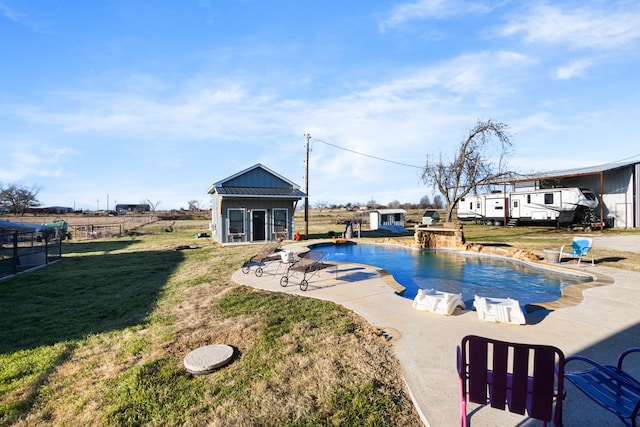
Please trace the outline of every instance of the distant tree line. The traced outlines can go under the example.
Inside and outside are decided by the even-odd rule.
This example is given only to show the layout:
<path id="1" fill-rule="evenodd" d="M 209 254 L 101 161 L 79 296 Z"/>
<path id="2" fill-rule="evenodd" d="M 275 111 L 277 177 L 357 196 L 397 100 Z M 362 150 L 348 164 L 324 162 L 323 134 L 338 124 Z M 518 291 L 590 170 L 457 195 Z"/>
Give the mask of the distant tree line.
<path id="1" fill-rule="evenodd" d="M 370 200 L 366 204 L 356 203 L 337 204 L 328 202 L 323 200 L 316 202 L 313 206 L 320 211 L 328 209 L 331 210 L 341 209 L 352 210 L 358 210 L 362 208 L 373 209 L 387 208 L 394 209 L 403 209 L 407 210 L 412 209 L 444 209 L 446 205 L 442 196 L 438 195 L 434 195 L 433 200 L 428 195 L 424 195 L 417 204 L 408 202 L 402 203 L 397 200 L 392 201 L 385 205 L 379 203 L 374 200 Z"/>

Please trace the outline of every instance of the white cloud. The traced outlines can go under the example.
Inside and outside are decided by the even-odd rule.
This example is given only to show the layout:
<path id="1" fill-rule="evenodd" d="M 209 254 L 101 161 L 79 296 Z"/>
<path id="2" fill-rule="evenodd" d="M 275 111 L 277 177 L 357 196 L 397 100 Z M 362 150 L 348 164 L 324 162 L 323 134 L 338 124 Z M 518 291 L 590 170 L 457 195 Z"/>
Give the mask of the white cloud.
<path id="1" fill-rule="evenodd" d="M 630 3 L 612 4 L 606 2 L 603 7 L 579 7 L 575 8 L 568 5 L 564 8 L 559 6 L 544 4 L 536 5 L 527 10 L 519 12 L 501 31 L 502 35 L 508 36 L 522 34 L 527 42 L 538 43 L 565 44 L 573 48 L 584 48 L 601 50 L 625 47 L 637 41 L 640 37 L 640 9 L 636 2 L 635 7 L 629 7 Z"/>
<path id="2" fill-rule="evenodd" d="M 3 155 L 6 160 L 3 168 L 0 168 L 0 182 L 6 183 L 13 182 L 18 182 L 28 177 L 48 178 L 62 176 L 67 173 L 62 164 L 65 157 L 71 151 L 66 148 L 62 148 L 48 147 L 47 144 L 40 141 L 37 143 L 26 141 L 21 139 L 20 141 L 7 141 L 7 146 L 4 150 Z"/>
<path id="3" fill-rule="evenodd" d="M 414 2 L 399 4 L 392 9 L 388 17 L 380 23 L 380 29 L 383 30 L 390 27 L 395 27 L 409 21 L 414 20 L 445 19 L 444 18 L 471 13 L 487 13 L 496 8 L 483 2 L 455 0 L 419 0 Z"/>
<path id="4" fill-rule="evenodd" d="M 81 133 L 96 132 L 103 135 L 132 136 L 143 138 L 158 138 L 162 139 L 180 137 L 190 139 L 214 138 L 222 136 L 233 137 L 229 130 L 234 129 L 240 133 L 243 126 L 248 125 L 252 129 L 262 127 L 258 124 L 250 125 L 247 121 L 249 117 L 259 114 L 268 115 L 269 106 L 265 97 L 260 94 L 249 94 L 246 89 L 238 85 L 214 87 L 201 87 L 183 96 L 160 100 L 158 95 L 152 94 L 69 92 L 58 92 L 54 94 L 57 103 L 66 102 L 66 107 L 49 108 L 45 105 L 18 105 L 7 109 L 8 113 L 27 122 L 48 125 L 68 133 Z"/>
<path id="5" fill-rule="evenodd" d="M 0 15 L 4 16 L 8 19 L 15 22 L 19 22 L 23 20 L 24 16 L 18 12 L 8 6 L 2 2 L 0 2 Z"/>
<path id="6" fill-rule="evenodd" d="M 58 8 L 58 5 L 40 5 L 38 14 L 34 18 L 34 14 L 30 14 L 24 13 L 13 7 L 8 6 L 5 1 L 0 1 L 0 17 L 3 16 L 14 23 L 24 26 L 29 29 L 38 32 L 46 32 L 46 25 L 41 20 L 42 16 L 45 15 L 44 11 L 46 6 L 50 6 L 50 8 Z"/>
<path id="7" fill-rule="evenodd" d="M 583 75 L 586 69 L 593 65 L 593 61 L 588 59 L 580 59 L 582 60 L 577 60 L 565 65 L 561 66 L 556 69 L 555 75 L 555 79 L 562 80 L 569 80 Z"/>
<path id="8" fill-rule="evenodd" d="M 484 52 L 462 55 L 436 65 L 420 69 L 411 74 L 374 87 L 365 92 L 366 96 L 382 99 L 396 99 L 405 102 L 409 99 L 418 99 L 422 102 L 429 99 L 449 104 L 458 96 L 471 96 L 492 98 L 506 95 L 513 89 L 509 86 L 518 80 L 513 78 L 514 70 L 519 70 L 534 63 L 530 58 L 514 52 L 501 51 L 497 52 Z"/>
<path id="9" fill-rule="evenodd" d="M 144 86 L 145 93 L 119 92 L 86 92 L 72 91 L 51 93 L 55 108 L 45 101 L 36 105 L 22 105 L 6 106 L 5 111 L 27 123 L 48 126 L 66 133 L 165 140 L 170 139 L 195 140 L 212 139 L 231 140 L 264 139 L 265 135 L 298 128 L 304 123 L 314 125 L 333 135 L 341 128 L 357 127 L 374 137 L 385 132 L 385 127 L 411 129 L 411 133 L 422 128 L 420 116 L 438 117 L 448 122 L 440 110 L 456 111 L 462 99 L 467 103 L 474 102 L 483 108 L 514 90 L 512 80 L 504 77 L 514 75 L 514 70 L 529 66 L 532 62 L 528 57 L 512 52 L 482 52 L 457 57 L 434 66 L 419 68 L 394 80 L 372 83 L 365 89 L 322 101 L 305 101 L 294 99 L 279 99 L 277 95 L 253 90 L 241 82 L 199 82 L 174 85 L 172 90 L 181 94 L 172 96 L 167 94 L 172 85 L 150 78 L 144 80 L 154 82 Z"/>
<path id="10" fill-rule="evenodd" d="M 511 123 L 511 128 L 516 132 L 532 132 L 530 131 L 539 132 L 540 130 L 557 131 L 568 129 L 566 124 L 559 124 L 555 122 L 550 114 L 545 112 L 540 112 L 538 113 L 523 117 Z"/>

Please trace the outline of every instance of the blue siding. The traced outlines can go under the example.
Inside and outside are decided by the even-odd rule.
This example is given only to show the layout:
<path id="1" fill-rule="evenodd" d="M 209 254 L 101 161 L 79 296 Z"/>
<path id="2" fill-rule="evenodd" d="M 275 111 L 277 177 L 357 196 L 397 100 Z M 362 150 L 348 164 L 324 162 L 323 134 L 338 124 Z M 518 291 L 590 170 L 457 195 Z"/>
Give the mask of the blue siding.
<path id="1" fill-rule="evenodd" d="M 290 184 L 283 180 L 269 173 L 261 168 L 257 168 L 224 183 L 223 186 L 232 187 L 249 187 L 272 188 L 293 188 Z"/>

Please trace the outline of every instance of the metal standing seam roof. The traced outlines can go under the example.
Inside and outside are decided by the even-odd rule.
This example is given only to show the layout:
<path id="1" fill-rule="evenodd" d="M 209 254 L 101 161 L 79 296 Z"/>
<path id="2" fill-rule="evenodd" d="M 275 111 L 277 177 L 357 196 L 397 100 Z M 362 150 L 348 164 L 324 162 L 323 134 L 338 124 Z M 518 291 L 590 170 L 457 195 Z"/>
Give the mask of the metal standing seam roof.
<path id="1" fill-rule="evenodd" d="M 299 186 L 263 165 L 259 163 L 253 166 L 212 184 L 207 191 L 208 195 L 216 193 L 223 197 L 246 197 L 269 198 L 283 198 L 298 199 L 308 197 L 305 193 L 301 191 Z M 225 185 L 236 178 L 256 169 L 260 169 L 285 183 L 286 187 L 245 187 L 229 186 Z"/>
<path id="2" fill-rule="evenodd" d="M 0 221 L 0 229 L 5 230 L 11 230 L 27 232 L 38 232 L 43 229 L 46 230 L 52 229 L 53 227 L 41 224 L 23 223 L 17 223 L 6 221 Z"/>
<path id="3" fill-rule="evenodd" d="M 373 211 L 382 214 L 393 214 L 402 213 L 402 214 L 406 213 L 406 210 L 402 209 L 378 209 Z"/>
<path id="4" fill-rule="evenodd" d="M 628 160 L 630 161 L 616 162 L 593 166 L 588 167 L 568 169 L 526 174 L 517 174 L 510 178 L 506 178 L 502 180 L 497 181 L 501 183 L 504 182 L 508 183 L 513 182 L 520 182 L 531 181 L 540 179 L 568 177 L 589 175 L 593 175 L 627 167 L 639 163 L 640 161 L 636 160 Z"/>
<path id="5" fill-rule="evenodd" d="M 256 187 L 238 187 L 216 186 L 214 188 L 216 193 L 222 196 L 234 197 L 283 198 L 293 198 L 297 199 L 306 197 L 306 194 L 298 189 L 294 188 L 278 188 Z"/>

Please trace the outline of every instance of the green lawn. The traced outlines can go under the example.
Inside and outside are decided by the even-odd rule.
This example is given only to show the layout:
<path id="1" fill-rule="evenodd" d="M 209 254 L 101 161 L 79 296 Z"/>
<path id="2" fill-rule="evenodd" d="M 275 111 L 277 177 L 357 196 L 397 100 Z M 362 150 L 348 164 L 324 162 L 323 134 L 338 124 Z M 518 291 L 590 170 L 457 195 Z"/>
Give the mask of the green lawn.
<path id="1" fill-rule="evenodd" d="M 206 227 L 206 222 L 178 223 L 173 233 L 163 233 L 161 224 L 150 226 L 140 234 L 114 239 L 64 243 L 63 262 L 0 282 L 0 425 L 226 425 L 420 425 L 419 419 L 405 391 L 397 361 L 386 338 L 356 315 L 332 303 L 253 290 L 231 283 L 230 275 L 258 248 L 251 246 L 222 248 L 208 239 L 193 239 L 194 234 Z M 187 353 L 201 345 L 224 342 L 235 347 L 236 357 L 231 364 L 207 376 L 192 376 L 183 369 L 182 360 Z M 199 245 L 197 249 L 175 251 L 179 245 Z"/>

